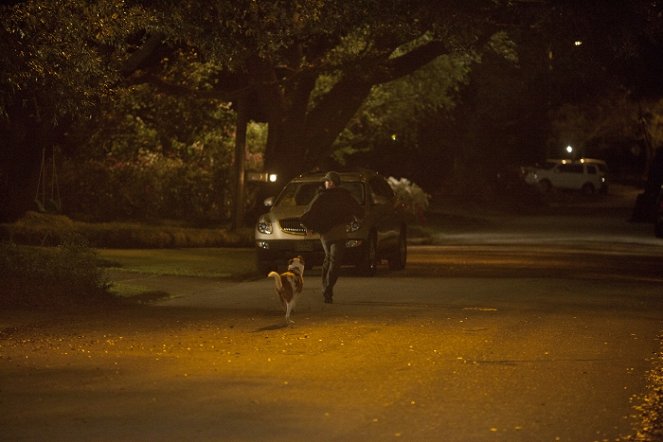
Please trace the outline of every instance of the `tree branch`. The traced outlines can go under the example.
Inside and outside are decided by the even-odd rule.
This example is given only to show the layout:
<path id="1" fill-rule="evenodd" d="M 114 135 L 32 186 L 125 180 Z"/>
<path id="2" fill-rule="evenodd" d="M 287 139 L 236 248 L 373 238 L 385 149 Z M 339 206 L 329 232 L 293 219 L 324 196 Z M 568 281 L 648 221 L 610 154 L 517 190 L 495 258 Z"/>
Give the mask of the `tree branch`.
<path id="1" fill-rule="evenodd" d="M 445 44 L 440 41 L 432 41 L 410 51 L 403 55 L 395 58 L 389 59 L 380 67 L 376 71 L 372 79 L 372 83 L 379 84 L 395 80 L 411 73 L 422 67 L 432 61 L 439 56 L 450 52 Z"/>
<path id="2" fill-rule="evenodd" d="M 148 61 L 156 52 L 160 48 L 164 36 L 160 33 L 156 33 L 150 35 L 143 45 L 129 56 L 122 66 L 121 71 L 123 74 L 128 75 L 132 73 L 140 68 L 145 66 Z"/>
<path id="3" fill-rule="evenodd" d="M 240 96 L 248 94 L 251 90 L 251 86 L 247 86 L 226 90 L 221 88 L 217 88 L 210 90 L 204 90 L 192 88 L 184 85 L 165 81 L 157 75 L 144 71 L 140 71 L 129 77 L 129 84 L 150 84 L 162 92 L 171 95 L 192 95 L 200 99 L 208 99 L 228 101 L 236 101 Z"/>

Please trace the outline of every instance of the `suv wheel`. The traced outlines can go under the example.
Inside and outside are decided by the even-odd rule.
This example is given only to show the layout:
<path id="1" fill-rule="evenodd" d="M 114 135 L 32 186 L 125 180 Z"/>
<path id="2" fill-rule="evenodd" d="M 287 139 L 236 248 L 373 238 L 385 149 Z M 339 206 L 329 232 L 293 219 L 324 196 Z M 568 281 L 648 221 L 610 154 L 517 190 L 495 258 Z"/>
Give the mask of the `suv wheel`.
<path id="1" fill-rule="evenodd" d="M 397 249 L 394 253 L 389 259 L 388 262 L 390 270 L 402 270 L 405 266 L 407 258 L 407 248 L 406 229 L 401 227 L 401 231 L 398 240 L 398 245 Z"/>
<path id="2" fill-rule="evenodd" d="M 357 269 L 361 275 L 366 276 L 374 276 L 376 272 L 377 268 L 377 249 L 376 238 L 374 234 L 371 234 L 368 239 L 361 262 L 358 264 Z"/>

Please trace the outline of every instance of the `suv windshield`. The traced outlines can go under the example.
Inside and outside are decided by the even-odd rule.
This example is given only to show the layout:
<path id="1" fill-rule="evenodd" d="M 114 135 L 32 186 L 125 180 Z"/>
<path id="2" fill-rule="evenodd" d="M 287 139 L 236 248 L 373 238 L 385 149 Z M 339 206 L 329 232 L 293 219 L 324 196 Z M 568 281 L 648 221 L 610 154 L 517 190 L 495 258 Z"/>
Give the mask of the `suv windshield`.
<path id="1" fill-rule="evenodd" d="M 311 182 L 292 182 L 288 184 L 278 196 L 274 204 L 276 206 L 284 207 L 307 206 L 322 187 L 323 183 L 316 181 Z M 348 189 L 361 205 L 363 205 L 365 196 L 362 184 L 359 182 L 343 182 L 340 186 Z"/>

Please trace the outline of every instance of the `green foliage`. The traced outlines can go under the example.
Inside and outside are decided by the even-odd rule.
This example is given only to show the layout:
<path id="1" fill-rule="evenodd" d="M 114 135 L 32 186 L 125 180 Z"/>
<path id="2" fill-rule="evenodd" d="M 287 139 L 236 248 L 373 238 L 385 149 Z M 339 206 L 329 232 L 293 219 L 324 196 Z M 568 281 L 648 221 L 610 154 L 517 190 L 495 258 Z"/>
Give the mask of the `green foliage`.
<path id="1" fill-rule="evenodd" d="M 518 62 L 519 58 L 516 45 L 510 36 L 504 31 L 494 33 L 487 45 L 497 54 L 501 55 L 506 60 L 515 64 Z"/>
<path id="2" fill-rule="evenodd" d="M 68 120 L 64 151 L 69 158 L 63 186 L 67 211 L 78 212 L 94 211 L 93 217 L 109 219 L 162 217 L 217 220 L 228 216 L 231 155 L 230 108 L 219 104 L 250 88 L 274 132 L 264 163 L 286 177 L 318 162 L 331 152 L 333 143 L 372 86 L 411 73 L 441 53 L 470 54 L 479 29 L 486 22 L 485 13 L 496 6 L 490 0 L 445 3 L 432 7 L 428 1 L 329 0 L 207 2 L 198 0 L 150 2 L 31 0 L 0 9 L 3 20 L 2 66 L 7 93 L 0 96 L 0 106 L 8 112 L 17 112 L 16 106 L 27 103 L 31 119 Z M 449 92 L 465 73 L 433 69 L 434 78 L 416 78 L 392 92 L 377 90 L 371 113 L 348 133 L 354 136 L 342 144 L 353 146 L 374 145 L 386 131 L 374 129 L 378 126 L 404 134 L 422 109 L 450 104 Z M 321 74 L 332 81 L 319 81 L 324 93 L 311 99 L 313 85 Z M 433 42 L 425 56 L 411 55 Z M 152 52 L 146 50 L 154 37 L 160 42 Z M 23 169 L 15 175 L 30 176 Z"/>
<path id="3" fill-rule="evenodd" d="M 138 220 L 162 218 L 190 220 L 200 222 L 217 222 L 229 218 L 231 188 L 233 115 L 226 105 L 220 105 L 212 100 L 198 99 L 188 96 L 178 97 L 160 93 L 148 84 L 126 89 L 107 105 L 99 120 L 79 128 L 79 154 L 71 156 L 64 162 L 61 175 L 64 205 L 68 213 L 80 213 L 97 220 L 133 219 Z"/>
<path id="4" fill-rule="evenodd" d="M 286 176 L 317 165 L 334 151 L 334 141 L 345 128 L 373 86 L 402 78 L 422 67 L 441 54 L 454 54 L 452 58 L 475 57 L 496 30 L 491 14 L 502 7 L 501 1 L 477 0 L 470 2 L 443 2 L 434 5 L 427 1 L 395 1 L 361 0 L 350 2 L 338 0 L 326 1 L 305 0 L 262 2 L 243 0 L 234 3 L 188 1 L 151 4 L 151 11 L 162 23 L 166 41 L 176 45 L 185 45 L 205 60 L 219 67 L 218 77 L 206 82 L 214 91 L 251 90 L 257 97 L 253 107 L 259 107 L 274 134 L 266 151 L 266 165 Z M 392 128 L 397 124 L 409 128 L 418 114 L 409 111 L 449 105 L 449 87 L 465 77 L 468 64 L 466 59 L 463 67 L 455 66 L 452 72 L 433 68 L 393 93 L 390 100 L 380 97 L 381 92 L 374 92 L 379 104 L 370 105 L 375 111 L 363 121 L 356 122 L 337 146 L 359 148 L 373 146 L 383 131 L 376 132 L 372 119 L 382 119 L 385 100 L 395 108 L 380 124 Z M 493 49 L 508 52 L 508 38 L 494 38 Z M 412 117 L 404 121 L 397 117 L 405 115 Z M 437 77 L 423 79 L 439 73 Z"/>
<path id="5" fill-rule="evenodd" d="M 229 207 L 226 203 L 230 201 L 229 188 L 229 173 L 227 168 L 216 168 L 215 163 L 185 162 L 180 159 L 165 158 L 157 154 L 147 154 L 134 162 L 113 160 L 72 162 L 66 163 L 61 172 L 61 186 L 67 190 L 63 197 L 63 203 L 69 213 L 84 214 L 87 218 L 95 220 L 135 220 L 178 219 L 199 222 L 219 222 L 227 219 Z"/>
<path id="6" fill-rule="evenodd" d="M 336 144 L 338 148 L 337 157 L 341 161 L 345 154 L 354 152 L 356 149 L 377 148 L 387 140 L 392 139 L 411 144 L 415 142 L 420 121 L 430 114 L 452 109 L 456 102 L 458 90 L 469 81 L 468 77 L 472 59 L 466 55 L 442 56 L 410 75 L 391 82 L 373 87 L 371 93 L 347 128 L 340 136 Z"/>
<path id="7" fill-rule="evenodd" d="M 639 140 L 642 135 L 640 123 L 642 107 L 632 100 L 623 92 L 606 96 L 599 100 L 592 100 L 586 103 L 568 104 L 559 107 L 551 116 L 551 129 L 548 147 L 549 157 L 563 157 L 568 155 L 564 150 L 568 144 L 575 148 L 575 156 L 587 156 L 586 151 L 587 147 L 603 140 Z"/>
<path id="8" fill-rule="evenodd" d="M 108 291 L 109 287 L 97 265 L 97 259 L 94 251 L 78 240 L 70 240 L 55 248 L 38 248 L 18 246 L 12 243 L 0 243 L 0 306 L 67 306 L 85 304 L 104 304 L 113 300 Z"/>
<path id="9" fill-rule="evenodd" d="M 56 124 L 65 117 L 71 119 L 92 112 L 99 99 L 110 94 L 119 77 L 118 65 L 127 49 L 128 36 L 150 24 L 148 19 L 139 6 L 128 6 L 123 2 L 72 0 L 31 0 L 13 5 L 0 5 L 0 74 L 0 114 L 6 114 L 11 107 L 22 106 L 30 108 L 34 118 Z"/>
<path id="10" fill-rule="evenodd" d="M 232 2 L 212 2 L 197 0 L 157 2 L 151 6 L 152 12 L 160 21 L 169 38 L 185 42 L 203 52 L 209 60 L 213 60 L 232 71 L 244 70 L 247 59 L 255 57 L 281 64 L 293 55 L 292 49 L 303 45 L 307 46 L 306 57 L 312 62 L 324 54 L 342 36 L 353 32 L 363 26 L 406 21 L 408 13 L 415 8 L 404 7 L 406 2 L 399 1 L 387 3 L 377 0 L 358 0 L 351 2 L 339 0 L 280 0 L 265 2 L 258 2 L 251 0 L 239 0 Z"/>

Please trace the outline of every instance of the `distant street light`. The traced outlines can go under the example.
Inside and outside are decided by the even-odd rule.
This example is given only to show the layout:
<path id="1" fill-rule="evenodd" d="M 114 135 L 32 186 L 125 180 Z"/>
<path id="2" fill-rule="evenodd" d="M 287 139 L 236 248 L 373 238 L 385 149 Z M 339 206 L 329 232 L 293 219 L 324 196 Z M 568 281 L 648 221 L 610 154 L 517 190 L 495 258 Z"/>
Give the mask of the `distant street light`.
<path id="1" fill-rule="evenodd" d="M 248 181 L 257 182 L 264 182 L 275 183 L 278 178 L 277 174 L 273 173 L 263 172 L 247 172 L 246 177 Z"/>
<path id="2" fill-rule="evenodd" d="M 573 147 L 571 145 L 567 145 L 566 149 L 567 153 L 572 154 L 573 152 Z"/>

